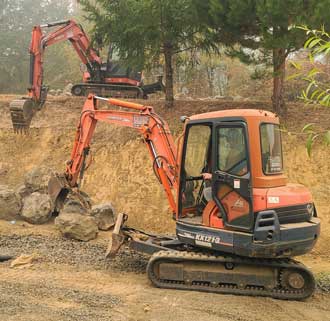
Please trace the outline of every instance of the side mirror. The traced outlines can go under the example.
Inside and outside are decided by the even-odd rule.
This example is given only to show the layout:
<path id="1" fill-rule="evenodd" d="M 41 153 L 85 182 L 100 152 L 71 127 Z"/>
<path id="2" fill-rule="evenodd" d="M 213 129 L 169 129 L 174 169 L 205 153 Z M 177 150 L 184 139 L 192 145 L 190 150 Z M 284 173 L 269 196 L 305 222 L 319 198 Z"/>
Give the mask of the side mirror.
<path id="1" fill-rule="evenodd" d="M 186 120 L 189 120 L 189 117 L 187 116 L 181 116 L 180 119 L 181 122 L 184 123 L 185 123 Z"/>

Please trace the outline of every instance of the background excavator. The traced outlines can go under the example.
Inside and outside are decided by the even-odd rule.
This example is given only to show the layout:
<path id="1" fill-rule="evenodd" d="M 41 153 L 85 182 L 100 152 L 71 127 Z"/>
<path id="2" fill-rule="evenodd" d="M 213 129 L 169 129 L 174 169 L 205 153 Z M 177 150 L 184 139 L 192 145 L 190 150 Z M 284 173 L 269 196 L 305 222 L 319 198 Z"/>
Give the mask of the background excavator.
<path id="1" fill-rule="evenodd" d="M 105 96 L 131 98 L 140 98 L 147 99 L 148 95 L 163 90 L 163 86 L 161 77 L 153 84 L 143 85 L 142 72 L 133 70 L 129 67 L 125 66 L 119 61 L 113 61 L 111 47 L 109 50 L 107 62 L 103 63 L 96 50 L 92 49 L 91 42 L 81 26 L 72 20 L 68 20 L 36 26 L 33 28 L 31 41 L 29 50 L 30 56 L 30 73 L 29 80 L 28 97 L 12 101 L 10 105 L 10 110 L 13 127 L 15 131 L 24 131 L 28 129 L 34 113 L 42 108 L 46 100 L 48 87 L 43 84 L 43 65 L 45 49 L 49 46 L 60 42 L 69 40 L 83 64 L 86 66 L 86 70 L 83 74 L 83 82 L 72 86 L 72 94 L 78 96 L 88 95 L 89 93 L 100 94 Z M 55 27 L 60 26 L 48 33 L 44 34 L 43 29 L 48 28 Z"/>
<path id="2" fill-rule="evenodd" d="M 315 281 L 313 275 L 304 265 L 291 258 L 311 251 L 320 235 L 320 224 L 310 192 L 303 185 L 287 183 L 283 170 L 281 138 L 278 117 L 271 112 L 260 110 L 227 110 L 183 117 L 184 131 L 177 148 L 166 122 L 149 106 L 90 95 L 85 102 L 76 132 L 73 149 L 64 174 L 56 174 L 49 182 L 49 193 L 54 203 L 56 211 L 60 210 L 68 193 L 79 188 L 83 175 L 89 164 L 90 145 L 97 122 L 103 122 L 133 128 L 140 132 L 151 157 L 154 172 L 164 188 L 176 225 L 176 236 L 160 236 L 134 229 L 125 225 L 127 215 L 122 213 L 118 216 L 107 253 L 111 257 L 116 254 L 123 242 L 127 242 L 132 249 L 151 255 L 147 268 L 147 274 L 155 287 L 248 295 L 270 296 L 274 298 L 297 300 L 307 298 L 315 291 Z M 122 108 L 113 110 L 97 108 L 100 100 Z"/>

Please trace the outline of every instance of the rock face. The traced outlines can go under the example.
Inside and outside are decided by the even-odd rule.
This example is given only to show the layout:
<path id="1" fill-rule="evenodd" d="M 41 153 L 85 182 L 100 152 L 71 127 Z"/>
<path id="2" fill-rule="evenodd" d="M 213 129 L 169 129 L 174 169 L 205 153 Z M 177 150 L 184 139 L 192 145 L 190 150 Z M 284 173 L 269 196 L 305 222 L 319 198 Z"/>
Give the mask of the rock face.
<path id="1" fill-rule="evenodd" d="M 58 228 L 63 236 L 65 237 L 83 241 L 88 241 L 96 238 L 98 233 L 98 228 L 96 219 L 90 216 L 74 213 L 60 213 L 58 217 L 55 220 L 55 224 Z"/>
<path id="2" fill-rule="evenodd" d="M 114 208 L 111 203 L 104 203 L 106 204 L 101 204 L 93 206 L 92 209 L 91 215 L 95 218 L 98 224 L 98 228 L 101 230 L 108 230 L 115 225 L 115 216 L 116 216 Z"/>
<path id="3" fill-rule="evenodd" d="M 13 190 L 4 185 L 0 185 L 0 219 L 7 220 L 14 220 L 19 218 L 20 211 L 22 206 L 20 198 L 18 194 Z"/>
<path id="4" fill-rule="evenodd" d="M 46 166 L 41 166 L 33 169 L 33 170 L 26 174 L 25 179 L 25 186 L 33 192 L 42 192 L 47 193 L 48 189 L 48 182 L 52 175 L 53 171 L 52 169 Z"/>
<path id="5" fill-rule="evenodd" d="M 51 200 L 47 194 L 42 194 L 38 192 L 35 192 L 25 198 L 23 202 L 23 207 L 21 215 L 26 221 L 32 224 L 42 224 L 48 221 L 52 215 L 51 204 Z"/>

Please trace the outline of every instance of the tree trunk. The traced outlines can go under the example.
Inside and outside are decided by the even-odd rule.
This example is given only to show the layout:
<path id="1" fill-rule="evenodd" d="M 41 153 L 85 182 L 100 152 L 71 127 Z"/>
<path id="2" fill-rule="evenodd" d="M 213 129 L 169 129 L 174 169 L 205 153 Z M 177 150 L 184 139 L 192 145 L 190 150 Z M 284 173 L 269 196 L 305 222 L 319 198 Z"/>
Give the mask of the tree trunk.
<path id="1" fill-rule="evenodd" d="M 165 67 L 165 106 L 169 108 L 173 107 L 174 105 L 174 101 L 173 82 L 173 64 L 172 66 L 173 60 L 173 53 L 172 46 L 170 45 L 165 45 L 164 47 Z"/>
<path id="2" fill-rule="evenodd" d="M 286 116 L 287 112 L 287 107 L 284 100 L 284 90 L 285 72 L 285 68 L 286 52 L 284 48 L 273 48 L 273 69 L 274 73 L 273 78 L 273 94 L 272 99 L 273 111 L 278 114 L 282 116 Z"/>

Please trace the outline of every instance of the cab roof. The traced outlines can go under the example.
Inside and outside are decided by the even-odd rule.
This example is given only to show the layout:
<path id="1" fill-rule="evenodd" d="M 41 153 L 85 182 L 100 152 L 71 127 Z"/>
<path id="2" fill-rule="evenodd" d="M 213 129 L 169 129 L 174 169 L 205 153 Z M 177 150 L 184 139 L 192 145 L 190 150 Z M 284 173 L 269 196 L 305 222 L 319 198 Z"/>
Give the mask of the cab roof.
<path id="1" fill-rule="evenodd" d="M 227 109 L 229 110 L 224 110 L 205 113 L 194 115 L 188 118 L 191 120 L 195 120 L 210 119 L 214 118 L 235 117 L 241 117 L 248 118 L 252 117 L 254 118 L 256 117 L 273 119 L 278 121 L 278 116 L 273 113 L 269 111 L 254 109 Z"/>

